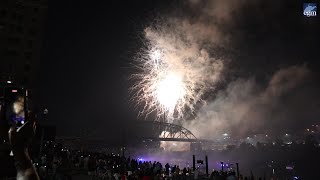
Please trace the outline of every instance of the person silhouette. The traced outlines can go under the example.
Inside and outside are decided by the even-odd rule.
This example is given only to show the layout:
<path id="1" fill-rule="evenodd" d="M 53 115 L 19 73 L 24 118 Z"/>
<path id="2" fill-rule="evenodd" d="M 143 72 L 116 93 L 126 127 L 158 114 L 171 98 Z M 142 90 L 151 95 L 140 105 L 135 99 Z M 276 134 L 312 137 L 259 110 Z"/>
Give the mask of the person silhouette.
<path id="1" fill-rule="evenodd" d="M 40 179 L 31 161 L 28 150 L 28 147 L 35 133 L 35 117 L 34 115 L 30 113 L 29 116 L 29 121 L 25 123 L 20 127 L 18 127 L 14 124 L 11 126 L 8 132 L 9 140 L 17 172 L 17 180 L 40 180 Z M 4 115 L 3 108 L 0 108 L 0 121 L 5 120 Z"/>

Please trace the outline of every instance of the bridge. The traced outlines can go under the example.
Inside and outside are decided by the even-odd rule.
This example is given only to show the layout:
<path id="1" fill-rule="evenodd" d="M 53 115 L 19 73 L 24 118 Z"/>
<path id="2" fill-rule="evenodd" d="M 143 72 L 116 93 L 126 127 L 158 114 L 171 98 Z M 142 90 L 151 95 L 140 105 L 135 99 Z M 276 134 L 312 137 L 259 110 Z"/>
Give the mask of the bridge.
<path id="1" fill-rule="evenodd" d="M 138 123 L 139 124 L 145 126 L 152 129 L 153 134 L 150 136 L 143 137 L 144 140 L 161 141 L 169 141 L 184 142 L 188 142 L 200 145 L 205 147 L 206 145 L 206 149 L 212 149 L 209 147 L 213 147 L 216 149 L 221 149 L 225 147 L 227 145 L 234 145 L 234 143 L 230 142 L 225 142 L 206 139 L 200 139 L 195 136 L 191 131 L 179 125 L 161 122 L 151 121 L 142 121 Z"/>
<path id="2" fill-rule="evenodd" d="M 158 141 L 171 141 L 190 142 L 199 142 L 199 138 L 198 140 L 195 135 L 189 130 L 181 126 L 174 124 L 167 123 L 163 122 L 151 121 L 143 121 L 138 123 L 138 125 L 148 125 L 146 126 L 152 129 L 152 134 L 151 136 L 143 137 L 144 139 L 148 139 Z"/>

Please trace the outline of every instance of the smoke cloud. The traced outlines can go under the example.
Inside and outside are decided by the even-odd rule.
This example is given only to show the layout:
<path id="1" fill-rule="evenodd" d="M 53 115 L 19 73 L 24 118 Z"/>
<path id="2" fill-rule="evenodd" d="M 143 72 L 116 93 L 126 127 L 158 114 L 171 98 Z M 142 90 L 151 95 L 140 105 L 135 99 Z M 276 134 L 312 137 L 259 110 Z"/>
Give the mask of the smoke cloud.
<path id="1" fill-rule="evenodd" d="M 273 74 L 266 88 L 263 88 L 254 78 L 246 79 L 240 78 L 228 84 L 227 88 L 218 92 L 214 101 L 209 103 L 200 110 L 197 118 L 193 121 L 185 122 L 184 126 L 193 132 L 197 136 L 201 138 L 214 138 L 219 137 L 224 133 L 228 133 L 234 136 L 246 136 L 255 133 L 267 133 L 275 135 L 290 132 L 296 130 L 300 130 L 304 127 L 311 124 L 320 114 L 319 110 L 316 110 L 316 104 L 319 100 L 319 96 L 317 96 L 316 89 L 308 86 L 308 82 L 312 79 L 310 70 L 304 66 L 291 66 L 279 70 Z"/>

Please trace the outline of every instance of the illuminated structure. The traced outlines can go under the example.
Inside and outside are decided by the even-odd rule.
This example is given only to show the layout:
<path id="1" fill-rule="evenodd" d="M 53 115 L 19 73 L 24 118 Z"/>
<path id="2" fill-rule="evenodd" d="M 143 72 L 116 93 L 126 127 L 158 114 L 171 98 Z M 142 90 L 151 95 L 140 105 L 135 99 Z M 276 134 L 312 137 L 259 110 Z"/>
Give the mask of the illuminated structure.
<path id="1" fill-rule="evenodd" d="M 139 124 L 141 125 L 146 125 L 150 128 L 151 128 L 153 133 L 152 135 L 148 137 L 143 137 L 146 139 L 152 139 L 162 141 L 172 141 L 191 142 L 197 142 L 198 140 L 192 132 L 185 128 L 181 126 L 173 124 L 160 122 L 144 121 Z"/>

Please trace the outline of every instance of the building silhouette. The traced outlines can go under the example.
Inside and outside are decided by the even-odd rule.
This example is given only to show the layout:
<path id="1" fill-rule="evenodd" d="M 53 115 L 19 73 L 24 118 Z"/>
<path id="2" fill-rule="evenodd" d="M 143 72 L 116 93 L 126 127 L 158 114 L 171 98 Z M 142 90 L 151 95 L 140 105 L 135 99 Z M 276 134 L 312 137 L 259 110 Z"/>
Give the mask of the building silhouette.
<path id="1" fill-rule="evenodd" d="M 36 74 L 36 70 L 40 60 L 44 32 L 45 22 L 48 7 L 47 0 L 1 0 L 0 5 L 0 77 L 3 82 L 9 79 L 20 85 L 29 86 L 33 85 Z"/>

